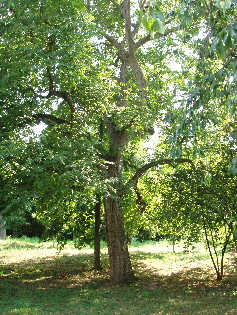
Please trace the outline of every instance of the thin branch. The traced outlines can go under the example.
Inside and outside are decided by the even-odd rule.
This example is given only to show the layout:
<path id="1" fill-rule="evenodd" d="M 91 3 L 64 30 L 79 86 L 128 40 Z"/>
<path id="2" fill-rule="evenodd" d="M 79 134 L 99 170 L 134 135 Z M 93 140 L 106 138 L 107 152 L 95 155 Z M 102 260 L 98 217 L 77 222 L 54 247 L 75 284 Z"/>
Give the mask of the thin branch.
<path id="1" fill-rule="evenodd" d="M 145 6 L 147 1 L 145 0 L 141 1 L 138 2 L 140 2 L 139 5 L 140 10 L 144 10 Z"/>
<path id="2" fill-rule="evenodd" d="M 132 24 L 133 30 L 132 29 L 132 34 L 133 38 L 134 38 L 136 34 L 137 34 L 139 29 L 140 23 L 137 22 L 136 24 Z"/>
<path id="3" fill-rule="evenodd" d="M 49 96 L 53 95 L 54 87 L 54 82 L 51 71 L 50 70 L 48 66 L 47 68 L 47 75 L 49 82 L 49 92 L 48 96 Z"/>
<path id="4" fill-rule="evenodd" d="M 213 247 L 216 258 L 217 265 L 218 271 L 219 273 L 220 268 L 218 255 L 216 245 L 215 238 L 214 238 L 212 229 L 210 226 L 210 231 Z"/>
<path id="5" fill-rule="evenodd" d="M 214 267 L 217 275 L 217 277 L 218 279 L 220 275 L 219 271 L 219 268 L 217 268 L 215 261 L 213 257 L 213 255 L 210 247 L 210 243 L 208 237 L 207 231 L 205 223 L 204 218 L 201 219 L 203 219 L 204 227 L 205 236 L 207 247 L 208 245 L 208 249 L 212 262 Z"/>
<path id="6" fill-rule="evenodd" d="M 150 34 L 147 35 L 142 38 L 137 42 L 135 44 L 135 50 L 136 50 L 151 40 L 153 39 L 151 38 Z M 159 34 L 159 37 L 164 37 L 177 31 L 180 30 L 180 26 L 178 26 L 167 30 L 166 31 L 164 34 Z"/>
<path id="7" fill-rule="evenodd" d="M 151 36 L 150 35 L 146 35 L 146 36 L 142 38 L 137 42 L 135 44 L 135 50 L 136 50 L 140 47 L 144 45 L 146 43 L 151 40 Z"/>
<path id="8" fill-rule="evenodd" d="M 91 7 L 91 5 L 90 0 L 87 0 L 86 7 L 88 13 L 90 13 Z"/>
<path id="9" fill-rule="evenodd" d="M 64 100 L 69 106 L 71 113 L 71 120 L 73 120 L 75 111 L 75 106 L 68 92 L 66 91 L 53 91 L 53 92 L 52 96 L 56 96 L 60 98 L 63 98 Z"/>
<path id="10" fill-rule="evenodd" d="M 224 256 L 226 252 L 227 246 L 229 243 L 230 238 L 233 233 L 232 222 L 229 227 L 228 225 L 229 231 L 230 232 L 226 235 L 224 245 L 222 249 L 221 262 L 221 277 L 223 277 L 224 271 Z"/>
<path id="11" fill-rule="evenodd" d="M 103 35 L 111 44 L 113 46 L 119 50 L 123 50 L 124 49 L 123 47 L 116 39 L 109 35 L 105 33 Z M 124 51 L 125 53 L 125 50 Z"/>
<path id="12" fill-rule="evenodd" d="M 143 199 L 141 194 L 138 189 L 137 185 L 135 185 L 134 188 L 137 198 L 136 200 L 136 204 L 140 206 L 140 214 L 143 214 L 145 212 L 147 205 L 145 201 Z"/>

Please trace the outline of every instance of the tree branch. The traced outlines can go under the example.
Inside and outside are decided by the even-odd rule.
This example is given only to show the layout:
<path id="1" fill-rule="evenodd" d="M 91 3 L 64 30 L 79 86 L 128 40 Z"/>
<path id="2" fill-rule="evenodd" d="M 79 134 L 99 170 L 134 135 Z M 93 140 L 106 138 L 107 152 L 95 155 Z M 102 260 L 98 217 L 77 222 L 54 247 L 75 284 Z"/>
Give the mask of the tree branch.
<path id="1" fill-rule="evenodd" d="M 135 44 L 135 50 L 136 50 L 151 40 L 153 39 L 151 38 L 150 34 L 147 35 L 142 38 L 137 42 Z M 180 30 L 180 26 L 176 26 L 178 27 L 174 27 L 167 30 L 164 34 L 160 34 L 159 38 L 160 37 L 164 37 L 177 31 Z"/>
<path id="2" fill-rule="evenodd" d="M 178 158 L 180 159 L 160 159 L 156 161 L 153 161 L 149 163 L 138 169 L 134 175 L 127 183 L 124 190 L 125 192 L 132 185 L 137 196 L 137 198 L 136 202 L 141 208 L 141 213 L 143 213 L 146 209 L 146 203 L 143 199 L 142 196 L 137 187 L 139 178 L 147 171 L 151 168 L 160 165 L 170 164 L 173 167 L 175 167 L 173 163 L 189 163 L 194 169 L 194 165 L 192 161 L 188 159 Z"/>
<path id="3" fill-rule="evenodd" d="M 140 1 L 139 6 L 140 10 L 144 10 L 145 8 L 146 2 L 148 1 L 144 0 L 142 1 Z"/>
<path id="4" fill-rule="evenodd" d="M 145 93 L 146 85 L 146 81 L 142 70 L 139 64 L 135 55 L 136 54 L 130 54 L 128 61 L 132 71 L 136 79 L 137 85 L 140 91 L 141 95 L 144 95 Z"/>
<path id="5" fill-rule="evenodd" d="M 146 36 L 142 38 L 136 43 L 135 44 L 135 50 L 136 50 L 140 47 L 144 45 L 146 43 L 151 40 L 151 36 L 149 35 Z"/>
<path id="6" fill-rule="evenodd" d="M 116 39 L 109 35 L 105 33 L 103 35 L 111 44 L 113 46 L 119 50 L 124 49 L 123 47 Z"/>
<path id="7" fill-rule="evenodd" d="M 47 75 L 49 82 L 49 92 L 47 96 L 46 97 L 48 98 L 52 96 L 56 96 L 60 98 L 63 98 L 64 100 L 69 106 L 71 113 L 71 120 L 73 120 L 74 119 L 75 107 L 69 94 L 67 91 L 59 91 L 55 90 L 54 85 L 53 75 L 52 74 L 48 66 L 47 69 Z"/>
<path id="8" fill-rule="evenodd" d="M 54 83 L 52 75 L 50 71 L 49 67 L 47 67 L 47 75 L 49 82 L 49 92 L 48 96 L 49 98 L 52 94 L 53 96 L 54 88 Z"/>
<path id="9" fill-rule="evenodd" d="M 132 24 L 133 30 L 132 31 L 132 35 L 134 39 L 135 36 L 138 32 L 140 24 L 137 22 L 136 24 Z"/>
<path id="10" fill-rule="evenodd" d="M 41 113 L 39 114 L 33 114 L 32 117 L 33 118 L 35 119 L 37 123 L 40 123 L 41 121 L 47 124 L 49 123 L 49 121 L 53 122 L 57 124 L 69 124 L 70 122 L 66 120 L 62 119 L 50 114 L 45 114 Z"/>
<path id="11" fill-rule="evenodd" d="M 126 186 L 130 186 L 137 182 L 139 178 L 151 168 L 160 165 L 166 165 L 164 164 L 172 165 L 173 167 L 173 163 L 179 163 L 177 164 L 184 163 L 189 163 L 194 169 L 194 163 L 189 159 L 180 158 L 176 159 L 161 159 L 154 161 L 151 162 L 138 169 L 134 175 L 128 182 L 126 185 Z"/>
<path id="12" fill-rule="evenodd" d="M 50 121 L 51 123 L 60 124 L 70 124 L 70 122 L 66 120 L 62 119 L 50 114 L 38 113 L 40 114 L 34 114 L 30 117 L 25 118 L 23 121 L 16 122 L 16 128 L 25 128 L 25 127 L 30 125 L 30 126 L 38 124 L 41 122 L 43 122 L 48 125 L 50 125 Z"/>
<path id="13" fill-rule="evenodd" d="M 110 43 L 113 47 L 117 48 L 118 52 L 118 55 L 121 60 L 124 61 L 127 59 L 128 55 L 128 54 L 122 44 L 117 41 L 116 39 L 109 35 L 105 33 L 103 33 L 103 35 Z"/>
<path id="14" fill-rule="evenodd" d="M 138 189 L 137 185 L 135 185 L 134 188 L 137 198 L 136 200 L 136 204 L 140 206 L 140 214 L 144 213 L 146 209 L 147 204 L 146 203 L 143 199 L 141 194 Z"/>
<path id="15" fill-rule="evenodd" d="M 129 55 L 134 54 L 135 51 L 134 50 L 135 45 L 134 42 L 131 27 L 131 15 L 130 0 L 124 0 L 122 5 L 121 7 L 121 11 L 124 17 L 125 21 L 125 34 L 128 47 L 128 49 Z"/>

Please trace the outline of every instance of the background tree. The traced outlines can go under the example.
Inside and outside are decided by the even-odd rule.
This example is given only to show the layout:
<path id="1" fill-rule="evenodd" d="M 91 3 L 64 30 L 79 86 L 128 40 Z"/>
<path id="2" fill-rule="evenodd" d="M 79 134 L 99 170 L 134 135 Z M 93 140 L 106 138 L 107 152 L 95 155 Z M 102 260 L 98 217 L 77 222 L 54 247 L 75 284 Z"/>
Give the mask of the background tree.
<path id="1" fill-rule="evenodd" d="M 229 166 L 232 156 L 228 148 L 222 145 L 222 151 L 217 152 L 210 157 L 207 162 L 199 160 L 195 162 L 195 167 L 189 168 L 183 165 L 175 169 L 166 167 L 158 173 L 153 171 L 153 174 L 147 174 L 148 178 L 145 182 L 150 185 L 144 196 L 147 203 L 147 213 L 149 224 L 155 226 L 161 234 L 170 234 L 186 240 L 187 244 L 200 240 L 204 240 L 209 251 L 216 273 L 218 281 L 222 279 L 224 272 L 224 256 L 227 250 L 233 245 L 234 238 L 236 215 L 236 176 L 229 172 Z M 221 251 L 221 256 L 219 259 L 219 251 Z"/>

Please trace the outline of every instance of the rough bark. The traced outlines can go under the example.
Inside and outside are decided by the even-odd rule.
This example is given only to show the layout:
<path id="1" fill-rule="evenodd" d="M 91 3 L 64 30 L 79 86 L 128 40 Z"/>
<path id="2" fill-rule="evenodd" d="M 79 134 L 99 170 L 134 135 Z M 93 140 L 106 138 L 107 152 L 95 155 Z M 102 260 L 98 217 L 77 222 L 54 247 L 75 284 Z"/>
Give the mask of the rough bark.
<path id="1" fill-rule="evenodd" d="M 125 233 L 121 208 L 119 202 L 116 198 L 109 197 L 105 199 L 105 207 L 106 229 L 107 241 L 108 245 L 108 249 L 110 264 L 110 269 L 111 279 L 113 283 L 124 283 L 130 281 L 133 277 L 131 265 Z"/>
<path id="2" fill-rule="evenodd" d="M 97 202 L 96 202 L 94 210 L 95 210 L 95 221 L 94 240 L 94 269 L 97 270 L 101 270 L 100 251 L 100 217 L 101 201 L 100 196 L 97 195 Z"/>
<path id="3" fill-rule="evenodd" d="M 120 192 L 122 161 L 120 152 L 126 143 L 126 136 L 124 131 L 117 131 L 115 125 L 111 124 L 109 125 L 110 145 L 110 150 L 108 158 L 109 164 L 106 176 L 110 184 L 111 190 L 105 199 L 104 203 L 105 207 L 105 213 L 106 233 L 110 266 L 111 279 L 113 283 L 122 283 L 130 281 L 133 277 L 127 242 L 125 235 L 123 216 L 120 200 L 121 199 Z"/>

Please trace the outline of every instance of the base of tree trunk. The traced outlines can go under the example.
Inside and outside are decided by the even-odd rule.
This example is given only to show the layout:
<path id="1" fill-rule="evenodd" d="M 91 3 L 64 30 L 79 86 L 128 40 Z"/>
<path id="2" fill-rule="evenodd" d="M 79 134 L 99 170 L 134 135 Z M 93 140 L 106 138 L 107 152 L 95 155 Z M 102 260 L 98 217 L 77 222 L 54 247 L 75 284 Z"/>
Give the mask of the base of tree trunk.
<path id="1" fill-rule="evenodd" d="M 0 216 L 0 239 L 1 239 L 5 240 L 6 238 L 6 231 L 5 222 L 2 216 Z"/>
<path id="2" fill-rule="evenodd" d="M 100 213 L 101 203 L 101 199 L 99 195 L 96 196 L 97 201 L 94 208 L 95 214 L 95 220 L 94 239 L 94 269 L 98 271 L 99 271 L 103 268 L 101 268 L 100 251 Z"/>
<path id="3" fill-rule="evenodd" d="M 110 270 L 111 280 L 114 284 L 118 284 L 130 282 L 135 279 L 132 269 L 129 255 L 127 243 L 125 235 L 122 213 L 121 209 L 119 205 L 119 200 L 111 198 L 107 198 L 105 201 L 105 210 L 106 232 L 107 242 L 108 246 L 108 250 L 110 265 Z"/>

